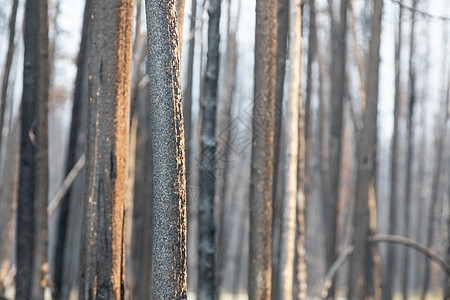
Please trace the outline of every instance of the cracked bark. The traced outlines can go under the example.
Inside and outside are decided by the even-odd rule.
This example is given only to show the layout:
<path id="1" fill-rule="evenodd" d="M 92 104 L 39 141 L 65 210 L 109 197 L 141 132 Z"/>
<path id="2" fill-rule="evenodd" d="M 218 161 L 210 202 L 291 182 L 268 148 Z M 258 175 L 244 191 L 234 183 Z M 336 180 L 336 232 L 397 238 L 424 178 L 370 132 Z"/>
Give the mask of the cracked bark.
<path id="1" fill-rule="evenodd" d="M 83 224 L 80 299 L 124 299 L 123 258 L 123 232 L 124 204 L 126 196 L 130 98 L 133 1 L 93 1 L 90 13 L 90 22 L 88 64 L 88 118 L 86 160 L 86 175 L 84 201 L 84 217 Z"/>

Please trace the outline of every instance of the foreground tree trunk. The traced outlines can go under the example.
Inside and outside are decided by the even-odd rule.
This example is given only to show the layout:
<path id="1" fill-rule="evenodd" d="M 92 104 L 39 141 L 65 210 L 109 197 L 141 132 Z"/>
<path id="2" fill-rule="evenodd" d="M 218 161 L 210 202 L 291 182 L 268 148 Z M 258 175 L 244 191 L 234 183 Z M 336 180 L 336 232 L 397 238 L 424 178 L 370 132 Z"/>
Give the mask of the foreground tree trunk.
<path id="1" fill-rule="evenodd" d="M 367 83 L 367 101 L 364 113 L 364 120 L 362 133 L 358 142 L 357 157 L 357 169 L 355 203 L 353 225 L 354 234 L 353 236 L 354 252 L 351 260 L 350 269 L 350 278 L 349 299 L 354 300 L 364 299 L 367 292 L 366 271 L 369 252 L 368 250 L 367 239 L 370 233 L 369 215 L 369 187 L 374 175 L 374 163 L 376 146 L 377 120 L 378 88 L 380 53 L 380 46 L 381 24 L 383 5 L 383 0 L 374 0 L 372 20 L 372 35 L 370 43 Z"/>
<path id="2" fill-rule="evenodd" d="M 48 41 L 48 22 L 47 1 L 35 1 L 27 0 L 25 8 L 25 26 L 24 37 L 25 47 L 23 93 L 21 109 L 22 117 L 21 139 L 20 182 L 18 204 L 17 231 L 17 256 L 16 299 L 43 299 L 48 268 L 47 259 L 47 216 L 48 194 L 48 92 L 49 84 Z"/>
<path id="3" fill-rule="evenodd" d="M 124 205 L 126 194 L 129 124 L 131 68 L 132 48 L 133 0 L 124 1 L 93 1 L 91 11 L 90 38 L 88 60 L 89 85 L 88 92 L 89 98 L 86 161 L 86 182 L 84 202 L 84 217 L 82 243 L 82 256 L 80 294 L 80 299 L 122 299 L 124 291 L 123 272 L 123 229 Z"/>
<path id="4" fill-rule="evenodd" d="M 154 300 L 165 299 L 183 299 L 187 298 L 186 273 L 186 204 L 185 149 L 184 129 L 181 98 L 178 39 L 175 0 L 146 0 L 147 25 L 148 33 L 148 55 L 147 59 L 149 79 L 150 103 L 153 136 L 154 188 L 154 241 L 153 264 L 153 296 Z"/>
<path id="5" fill-rule="evenodd" d="M 272 229 L 272 212 L 273 152 L 275 109 L 275 89 L 276 67 L 277 35 L 277 0 L 256 0 L 255 66 L 253 121 L 250 188 L 250 216 L 249 261 L 248 283 L 249 299 L 271 299 L 271 251 Z"/>

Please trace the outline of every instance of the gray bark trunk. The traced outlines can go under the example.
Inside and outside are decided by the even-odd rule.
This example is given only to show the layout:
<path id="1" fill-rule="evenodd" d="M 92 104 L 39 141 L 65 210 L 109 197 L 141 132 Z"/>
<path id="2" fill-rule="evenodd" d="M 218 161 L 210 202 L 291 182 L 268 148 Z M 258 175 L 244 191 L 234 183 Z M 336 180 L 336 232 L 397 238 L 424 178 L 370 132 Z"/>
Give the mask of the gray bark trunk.
<path id="1" fill-rule="evenodd" d="M 187 298 L 186 273 L 186 202 L 185 151 L 184 127 L 182 111 L 178 39 L 176 12 L 176 3 L 172 0 L 167 1 L 147 0 L 146 5 L 148 37 L 148 64 L 150 99 L 150 105 L 153 135 L 154 189 L 154 241 L 153 264 L 153 296 L 154 300 L 165 299 L 183 299 Z"/>
<path id="2" fill-rule="evenodd" d="M 272 187 L 273 179 L 273 158 L 275 110 L 275 89 L 276 67 L 277 33 L 277 0 L 256 0 L 255 63 L 255 69 L 253 118 L 250 189 L 250 225 L 248 291 L 250 300 L 261 299 L 271 299 L 271 256 L 273 191 Z"/>
<path id="3" fill-rule="evenodd" d="M 402 37 L 402 27 L 403 9 L 400 5 L 399 10 L 398 28 L 395 47 L 395 80 L 394 111 L 394 124 L 391 151 L 392 158 L 391 159 L 391 179 L 390 196 L 389 219 L 389 224 L 388 231 L 391 236 L 396 233 L 396 217 L 398 205 L 397 191 L 398 185 L 398 167 L 397 169 L 398 161 L 398 137 L 399 125 L 400 103 L 401 90 L 400 89 L 401 60 Z M 393 266 L 393 262 L 395 262 L 395 253 L 393 245 L 389 243 L 386 261 L 386 265 L 387 267 L 384 278 L 383 299 L 388 300 L 393 297 L 392 287 L 394 270 Z"/>
<path id="4" fill-rule="evenodd" d="M 378 97 L 378 87 L 380 52 L 380 46 L 381 24 L 383 5 L 382 0 L 374 0 L 372 20 L 372 35 L 370 43 L 367 83 L 367 99 L 366 108 L 364 112 L 364 120 L 362 132 L 358 143 L 357 156 L 357 169 L 354 216 L 353 221 L 353 228 L 354 232 L 353 236 L 354 250 L 350 266 L 350 276 L 349 299 L 354 300 L 364 299 L 364 297 L 367 293 L 367 283 L 365 277 L 367 265 L 368 249 L 367 238 L 370 233 L 369 215 L 369 187 L 374 175 L 374 164 L 376 145 L 377 111 Z"/>
<path id="5" fill-rule="evenodd" d="M 47 116 L 48 108 L 49 69 L 48 54 L 48 24 L 47 1 L 26 1 L 25 12 L 25 30 L 24 34 L 25 48 L 23 93 L 21 110 L 22 116 L 20 174 L 20 184 L 18 204 L 17 235 L 17 258 L 16 299 L 43 299 L 48 268 L 47 261 L 47 224 L 48 178 L 48 121 Z"/>
<path id="6" fill-rule="evenodd" d="M 216 125 L 216 118 L 217 96 L 219 69 L 219 51 L 220 33 L 219 29 L 220 21 L 220 10 L 221 2 L 218 0 L 212 0 L 209 5 L 208 12 L 209 16 L 208 37 L 208 46 L 206 70 L 204 88 L 204 93 L 205 97 L 202 102 L 201 148 L 199 178 L 200 182 L 200 198 L 198 215 L 199 221 L 199 258 L 198 300 L 217 298 L 215 282 L 215 253 L 216 255 L 215 238 L 214 201 L 215 189 L 215 167 L 217 140 L 215 135 Z"/>
<path id="7" fill-rule="evenodd" d="M 88 61 L 89 96 L 86 160 L 86 175 L 84 201 L 84 215 L 83 224 L 80 299 L 123 299 L 124 288 L 123 275 L 123 236 L 124 206 L 126 195 L 130 100 L 131 64 L 132 52 L 133 0 L 113 2 L 107 1 L 92 1 Z"/>

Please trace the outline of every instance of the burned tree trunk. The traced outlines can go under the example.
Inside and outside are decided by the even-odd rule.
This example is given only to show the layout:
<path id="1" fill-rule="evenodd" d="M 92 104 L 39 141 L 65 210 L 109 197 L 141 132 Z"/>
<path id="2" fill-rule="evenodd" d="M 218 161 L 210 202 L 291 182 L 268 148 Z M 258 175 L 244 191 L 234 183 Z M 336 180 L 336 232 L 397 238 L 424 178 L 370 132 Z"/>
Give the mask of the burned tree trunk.
<path id="1" fill-rule="evenodd" d="M 153 296 L 154 300 L 165 299 L 183 299 L 187 297 L 186 274 L 186 204 L 185 149 L 184 128 L 182 111 L 177 22 L 175 1 L 146 0 L 146 5 L 148 36 L 148 54 L 147 61 L 148 65 L 151 117 L 152 121 L 154 176 L 154 241 L 153 264 Z"/>
<path id="2" fill-rule="evenodd" d="M 130 99 L 132 32 L 133 0 L 111 2 L 102 0 L 92 2 L 88 62 L 89 97 L 86 160 L 86 181 L 84 201 L 84 218 L 83 223 L 80 298 L 109 299 L 122 299 L 124 290 L 123 273 L 123 222 L 126 194 Z"/>
<path id="3" fill-rule="evenodd" d="M 351 262 L 350 269 L 350 280 L 349 299 L 356 300 L 363 299 L 367 292 L 366 271 L 369 252 L 368 250 L 367 239 L 370 233 L 369 215 L 369 188 L 374 175 L 374 163 L 376 146 L 378 89 L 379 68 L 380 56 L 380 46 L 381 24 L 383 3 L 382 0 L 374 0 L 372 19 L 372 35 L 370 43 L 368 72 L 367 81 L 367 101 L 364 113 L 364 120 L 362 132 L 357 148 L 357 170 L 354 213 L 353 224 L 354 232 L 353 237 L 354 251 Z"/>
<path id="4" fill-rule="evenodd" d="M 255 62 L 254 102 L 253 110 L 252 149 L 250 187 L 250 226 L 249 249 L 249 264 L 248 283 L 249 299 L 271 299 L 271 252 L 272 230 L 272 213 L 273 152 L 275 109 L 275 89 L 276 67 L 277 33 L 277 0 L 257 0 L 256 5 Z"/>
<path id="5" fill-rule="evenodd" d="M 47 1 L 33 1 L 27 0 L 25 8 L 25 30 L 24 35 L 25 47 L 23 93 L 21 110 L 22 116 L 21 141 L 20 176 L 20 183 L 18 203 L 17 232 L 17 258 L 16 299 L 43 299 L 48 268 L 47 259 L 47 216 L 48 194 L 48 92 L 49 84 L 48 39 L 48 22 Z"/>
<path id="6" fill-rule="evenodd" d="M 217 142 L 215 133 L 216 127 L 216 118 L 217 96 L 219 69 L 219 48 L 220 34 L 219 30 L 220 16 L 220 6 L 221 4 L 219 0 L 211 0 L 208 10 L 209 16 L 207 61 L 204 88 L 204 93 L 205 97 L 202 101 L 201 146 L 199 178 L 200 180 L 200 198 L 198 215 L 199 219 L 199 254 L 198 258 L 199 264 L 198 299 L 202 300 L 213 299 L 217 298 L 215 282 L 216 269 L 215 264 L 215 256 L 216 252 L 215 241 L 214 200 L 215 190 L 215 166 Z"/>

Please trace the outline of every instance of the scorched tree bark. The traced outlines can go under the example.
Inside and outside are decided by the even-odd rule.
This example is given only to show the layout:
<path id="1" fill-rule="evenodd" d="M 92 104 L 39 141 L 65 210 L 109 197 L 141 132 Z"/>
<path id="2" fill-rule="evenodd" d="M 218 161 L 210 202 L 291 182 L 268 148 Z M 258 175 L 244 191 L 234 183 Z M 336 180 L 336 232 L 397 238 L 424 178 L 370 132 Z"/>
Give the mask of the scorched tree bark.
<path id="1" fill-rule="evenodd" d="M 176 12 L 176 2 L 172 0 L 146 0 L 146 6 L 148 37 L 148 55 L 147 60 L 148 66 L 153 149 L 154 213 L 153 290 L 153 296 L 154 300 L 165 299 L 183 299 L 187 298 L 186 271 L 186 203 L 185 148 L 184 129 L 182 109 L 179 61 L 178 28 Z"/>

